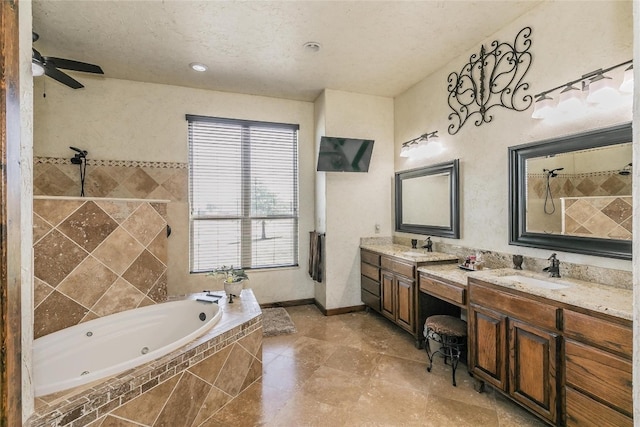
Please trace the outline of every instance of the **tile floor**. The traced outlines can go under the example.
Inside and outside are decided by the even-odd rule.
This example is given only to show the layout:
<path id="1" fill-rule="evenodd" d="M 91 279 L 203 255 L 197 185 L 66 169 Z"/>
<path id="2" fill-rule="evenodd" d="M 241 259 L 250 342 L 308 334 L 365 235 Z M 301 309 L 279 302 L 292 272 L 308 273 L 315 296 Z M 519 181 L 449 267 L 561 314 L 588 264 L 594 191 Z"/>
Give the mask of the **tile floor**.
<path id="1" fill-rule="evenodd" d="M 287 308 L 298 330 L 296 334 L 265 338 L 263 344 L 263 378 L 218 413 L 214 419 L 203 427 L 258 426 L 440 426 L 507 427 L 545 426 L 542 422 L 489 388 L 482 395 L 475 392 L 465 365 L 460 364 L 457 373 L 457 387 L 452 387 L 450 367 L 436 359 L 431 374 L 426 371 L 426 352 L 415 348 L 411 337 L 377 314 L 362 312 L 326 317 L 321 314 L 314 305 Z"/>

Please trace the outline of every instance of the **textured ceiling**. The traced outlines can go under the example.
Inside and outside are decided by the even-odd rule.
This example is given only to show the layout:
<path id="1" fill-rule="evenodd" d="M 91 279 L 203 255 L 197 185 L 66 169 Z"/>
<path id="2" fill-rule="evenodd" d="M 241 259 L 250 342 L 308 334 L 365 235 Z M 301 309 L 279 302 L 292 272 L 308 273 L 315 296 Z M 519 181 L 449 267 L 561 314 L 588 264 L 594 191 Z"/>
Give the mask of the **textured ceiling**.
<path id="1" fill-rule="evenodd" d="M 48 1 L 33 1 L 33 30 L 41 35 L 35 46 L 43 55 L 66 58 L 97 64 L 104 69 L 106 77 L 310 101 L 314 100 L 324 88 L 391 97 L 398 95 L 463 52 L 474 47 L 501 28 L 540 3 L 540 1 L 203 1 Z M 208 73 L 195 73 L 187 65 L 197 61 L 209 65 Z M 309 41 L 319 42 L 323 48 L 315 54 L 304 49 L 303 44 Z M 72 73 L 77 80 L 99 78 L 80 73 Z"/>

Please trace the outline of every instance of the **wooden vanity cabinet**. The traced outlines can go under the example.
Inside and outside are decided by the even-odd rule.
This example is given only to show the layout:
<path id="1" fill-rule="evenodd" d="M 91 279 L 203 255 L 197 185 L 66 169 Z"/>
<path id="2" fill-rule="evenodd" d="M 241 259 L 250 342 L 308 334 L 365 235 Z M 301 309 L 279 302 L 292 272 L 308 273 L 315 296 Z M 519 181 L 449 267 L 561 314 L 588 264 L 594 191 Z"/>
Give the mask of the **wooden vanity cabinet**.
<path id="1" fill-rule="evenodd" d="M 377 312 L 381 312 L 381 304 L 380 273 L 380 256 L 379 254 L 362 249 L 361 252 L 361 298 L 364 304 Z"/>
<path id="2" fill-rule="evenodd" d="M 383 315 L 395 323 L 415 336 L 416 332 L 416 324 L 415 320 L 417 311 L 416 298 L 415 264 L 398 260 L 398 259 L 382 255 L 381 260 L 381 311 Z"/>
<path id="3" fill-rule="evenodd" d="M 565 365 L 566 426 L 615 426 L 633 426 L 632 377 L 632 322 L 603 315 L 596 316 L 591 313 L 585 313 L 564 309 Z"/>
<path id="4" fill-rule="evenodd" d="M 416 274 L 417 264 L 412 262 L 364 249 L 361 249 L 361 298 L 366 306 L 380 313 L 394 323 L 413 335 L 416 341 L 416 347 L 422 347 L 422 328 L 418 328 L 417 321 L 419 310 L 418 303 Z"/>
<path id="5" fill-rule="evenodd" d="M 561 309 L 523 296 L 507 293 L 479 280 L 470 278 L 468 287 L 469 297 L 468 323 L 469 327 L 469 369 L 477 380 L 487 382 L 538 414 L 553 424 L 557 424 L 559 401 L 558 397 L 559 385 L 558 366 L 561 346 L 559 326 Z"/>

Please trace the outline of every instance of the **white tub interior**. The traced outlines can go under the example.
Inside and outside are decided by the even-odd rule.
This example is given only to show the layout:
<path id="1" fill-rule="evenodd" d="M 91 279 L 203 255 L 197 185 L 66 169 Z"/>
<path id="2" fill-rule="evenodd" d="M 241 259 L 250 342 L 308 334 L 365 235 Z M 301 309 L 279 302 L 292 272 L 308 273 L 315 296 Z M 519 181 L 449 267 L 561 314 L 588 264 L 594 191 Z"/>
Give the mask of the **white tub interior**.
<path id="1" fill-rule="evenodd" d="M 33 367 L 36 396 L 41 396 L 81 385 L 116 374 L 158 358 L 188 343 L 206 332 L 218 322 L 222 314 L 217 304 L 192 300 L 183 300 L 144 307 L 118 313 L 74 326 L 36 339 L 33 348 Z"/>

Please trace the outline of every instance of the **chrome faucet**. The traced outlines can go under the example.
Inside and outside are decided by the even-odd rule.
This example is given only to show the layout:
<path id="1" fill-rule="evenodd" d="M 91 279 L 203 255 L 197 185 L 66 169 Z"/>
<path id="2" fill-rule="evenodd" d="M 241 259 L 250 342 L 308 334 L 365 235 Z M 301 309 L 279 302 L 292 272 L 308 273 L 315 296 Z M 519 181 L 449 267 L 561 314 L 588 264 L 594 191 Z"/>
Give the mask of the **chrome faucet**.
<path id="1" fill-rule="evenodd" d="M 560 262 L 557 258 L 556 253 L 552 253 L 550 257 L 547 259 L 550 261 L 550 265 L 547 267 L 542 270 L 549 273 L 550 277 L 560 277 L 559 266 L 560 268 Z"/>

